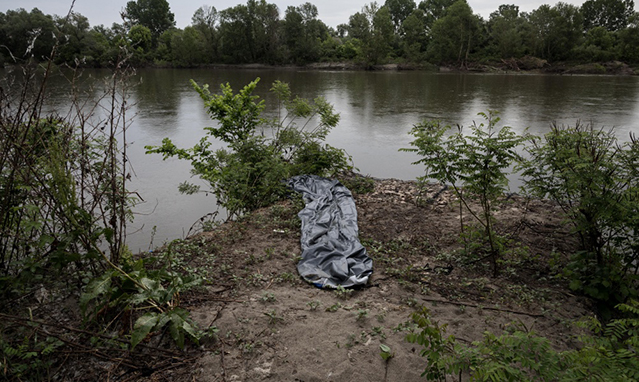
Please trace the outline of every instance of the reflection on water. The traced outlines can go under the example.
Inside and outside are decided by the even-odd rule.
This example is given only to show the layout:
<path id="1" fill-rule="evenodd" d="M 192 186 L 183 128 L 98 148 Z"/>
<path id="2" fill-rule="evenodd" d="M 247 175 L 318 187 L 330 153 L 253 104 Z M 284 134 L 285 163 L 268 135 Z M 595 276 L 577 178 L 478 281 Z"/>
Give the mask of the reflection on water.
<path id="1" fill-rule="evenodd" d="M 190 87 L 189 80 L 193 79 L 201 85 L 210 84 L 211 92 L 217 92 L 221 83 L 229 82 L 235 91 L 257 77 L 262 78 L 255 93 L 266 100 L 267 105 L 275 105 L 275 99 L 268 91 L 273 81 L 278 80 L 289 83 L 293 94 L 308 98 L 324 96 L 341 115 L 341 122 L 328 136 L 328 143 L 347 150 L 361 172 L 372 176 L 412 179 L 422 174 L 422 168 L 409 164 L 418 158 L 411 154 L 397 152 L 401 148 L 408 147 L 412 137 L 407 134 L 413 125 L 425 119 L 439 119 L 446 123 L 467 125 L 478 119 L 477 113 L 490 109 L 499 111 L 503 122 L 521 133 L 526 127 L 531 134 L 543 135 L 551 122 L 574 124 L 578 119 L 598 126 L 615 127 L 621 140 L 626 140 L 629 132 L 639 132 L 639 77 L 470 74 L 439 74 L 414 71 L 400 72 L 375 72 L 272 70 L 143 69 L 137 75 L 138 84 L 132 91 L 133 110 L 129 114 L 136 114 L 127 134 L 130 145 L 128 151 L 136 176 L 131 183 L 131 189 L 141 194 L 145 201 L 136 208 L 138 214 L 133 225 L 138 232 L 129 235 L 129 244 L 133 251 L 148 248 L 153 226 L 158 226 L 153 245 L 184 235 L 193 222 L 203 215 L 216 209 L 215 198 L 206 195 L 188 196 L 177 193 L 177 184 L 190 179 L 190 164 L 172 159 L 163 162 L 160 155 L 144 155 L 144 145 L 159 145 L 164 137 L 169 137 L 180 147 L 191 147 L 203 134 L 202 127 L 213 125 L 197 93 Z M 68 108 L 61 97 L 55 97 L 52 106 L 57 110 Z M 58 80 L 52 88 L 66 95 L 64 80 Z M 85 71 L 93 78 L 105 77 L 108 71 Z M 266 113 L 276 115 L 272 106 Z"/>

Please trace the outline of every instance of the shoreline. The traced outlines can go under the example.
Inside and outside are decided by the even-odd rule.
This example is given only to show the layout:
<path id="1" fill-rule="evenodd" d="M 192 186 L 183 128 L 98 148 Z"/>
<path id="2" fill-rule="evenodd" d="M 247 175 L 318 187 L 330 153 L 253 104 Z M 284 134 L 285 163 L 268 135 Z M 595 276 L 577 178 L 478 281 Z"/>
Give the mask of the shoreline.
<path id="1" fill-rule="evenodd" d="M 622 62 L 618 61 L 588 63 L 584 64 L 561 62 L 551 64 L 546 61 L 532 57 L 526 57 L 518 60 L 504 60 L 500 63 L 496 62 L 483 64 L 477 63 L 470 63 L 465 67 L 449 65 L 393 63 L 392 64 L 368 65 L 349 62 L 324 62 L 301 65 L 276 65 L 256 63 L 248 64 L 210 64 L 191 67 L 183 67 L 156 65 L 145 66 L 148 68 L 167 69 L 232 69 L 261 70 L 267 69 L 288 70 L 347 71 L 423 71 L 437 73 L 466 73 L 489 74 L 519 74 L 590 75 L 615 75 L 628 76 L 639 75 L 639 66 L 634 67 Z"/>

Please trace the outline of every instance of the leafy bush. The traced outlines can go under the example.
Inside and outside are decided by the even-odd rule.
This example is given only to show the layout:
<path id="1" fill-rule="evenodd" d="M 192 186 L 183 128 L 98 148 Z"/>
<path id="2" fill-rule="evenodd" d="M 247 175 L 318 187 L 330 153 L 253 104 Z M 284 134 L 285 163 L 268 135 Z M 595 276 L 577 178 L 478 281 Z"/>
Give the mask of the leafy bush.
<path id="1" fill-rule="evenodd" d="M 204 128 L 210 137 L 205 136 L 191 149 L 178 149 L 168 137 L 164 139 L 161 146 L 146 146 L 147 153 L 161 153 L 166 158 L 174 156 L 191 161 L 193 174 L 208 182 L 220 205 L 227 209 L 230 218 L 271 204 L 285 194 L 286 190 L 283 180 L 291 176 L 307 173 L 326 175 L 350 168 L 347 156 L 344 151 L 322 143 L 331 129 L 338 124 L 339 118 L 330 104 L 320 97 L 311 102 L 292 95 L 287 84 L 276 80 L 271 89 L 279 101 L 277 118 L 270 120 L 261 116 L 265 106 L 263 101 L 256 102 L 258 97 L 251 95 L 258 83 L 259 77 L 234 95 L 230 85 L 221 85 L 221 95 L 212 95 L 205 84 L 202 88 L 192 81 L 193 86 L 200 95 L 211 118 L 218 122 L 218 127 Z M 219 139 L 227 145 L 226 149 L 211 150 L 212 141 L 208 138 Z M 199 187 L 185 182 L 179 190 L 188 193 L 199 192 Z"/>
<path id="2" fill-rule="evenodd" d="M 639 265 L 639 243 L 637 235 L 639 231 L 639 143 L 633 139 L 629 143 L 619 144 L 612 130 L 595 129 L 591 126 L 578 123 L 574 127 L 553 125 L 551 131 L 542 139 L 533 138 L 528 149 L 531 158 L 523 165 L 526 189 L 534 195 L 552 198 L 565 212 L 578 236 L 581 249 L 573 256 L 573 260 L 567 271 L 572 280 L 571 287 L 599 300 L 604 315 L 612 306 L 637 296 L 637 273 Z"/>
<path id="3" fill-rule="evenodd" d="M 527 330 L 515 329 L 511 332 L 498 336 L 486 331 L 483 339 L 467 345 L 457 343 L 454 336 L 445 336 L 446 325 L 441 326 L 431 319 L 429 311 L 425 308 L 412 314 L 412 321 L 417 327 L 405 337 L 407 341 L 421 345 L 420 355 L 427 357 L 427 365 L 423 374 L 430 380 L 445 381 L 448 375 L 457 376 L 457 380 L 461 382 L 463 375 L 469 375 L 470 381 L 582 381 L 586 380 L 609 381 L 637 381 L 639 377 L 639 305 L 635 300 L 627 304 L 621 304 L 617 308 L 631 317 L 612 321 L 603 326 L 595 317 L 585 320 L 578 324 L 590 331 L 579 338 L 583 347 L 575 350 L 559 351 L 555 350 L 547 339 Z"/>
<path id="4" fill-rule="evenodd" d="M 171 337 L 180 348 L 184 347 L 186 337 L 197 343 L 205 333 L 189 320 L 189 312 L 180 307 L 179 294 L 202 284 L 203 279 L 195 273 L 185 273 L 180 271 L 181 255 L 179 246 L 180 240 L 173 241 L 157 256 L 148 256 L 135 261 L 126 259 L 121 266 L 115 266 L 89 283 L 80 299 L 80 305 L 85 318 L 91 323 L 100 325 L 101 329 L 106 332 L 116 329 L 110 327 L 116 316 L 131 317 L 134 311 L 146 311 L 141 316 L 137 317 L 131 333 L 131 349 L 135 348 L 151 331 L 158 332 L 168 327 Z M 130 326 L 125 324 L 125 329 Z"/>
<path id="5" fill-rule="evenodd" d="M 434 179 L 444 184 L 451 184 L 461 203 L 460 218 L 462 214 L 462 206 L 466 208 L 476 221 L 483 229 L 490 247 L 490 257 L 494 275 L 498 274 L 498 262 L 501 252 L 494 226 L 493 206 L 508 188 L 507 169 L 521 159 L 515 149 L 525 140 L 506 126 L 497 129 L 496 125 L 501 120 L 493 110 L 487 113 L 478 113 L 487 123 L 472 123 L 469 134 L 465 134 L 462 126 L 457 125 L 457 132 L 449 133 L 452 129 L 451 125 L 442 126 L 439 121 L 424 122 L 413 127 L 411 134 L 417 138 L 410 145 L 417 147 L 401 150 L 416 153 L 423 158 L 413 164 L 424 164 L 427 172 L 420 180 Z M 468 206 L 468 201 L 471 197 L 479 199 L 482 211 L 478 214 Z M 463 219 L 460 219 L 462 231 L 464 230 Z"/>

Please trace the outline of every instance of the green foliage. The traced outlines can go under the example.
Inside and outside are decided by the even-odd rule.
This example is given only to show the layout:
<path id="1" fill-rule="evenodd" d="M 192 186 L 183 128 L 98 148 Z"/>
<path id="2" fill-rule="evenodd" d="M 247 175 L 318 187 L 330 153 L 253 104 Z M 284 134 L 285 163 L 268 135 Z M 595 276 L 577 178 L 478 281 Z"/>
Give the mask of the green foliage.
<path id="1" fill-rule="evenodd" d="M 428 48 L 427 55 L 430 61 L 439 64 L 439 63 L 454 62 L 463 67 L 468 63 L 471 54 L 480 40 L 481 26 L 479 17 L 473 14 L 471 8 L 465 0 L 458 0 L 449 7 L 446 11 L 445 16 L 434 22 L 431 33 L 432 40 Z"/>
<path id="2" fill-rule="evenodd" d="M 406 337 L 406 341 L 423 346 L 420 352 L 420 356 L 427 358 L 427 365 L 422 375 L 429 380 L 444 381 L 446 374 L 457 370 L 449 366 L 455 362 L 456 345 L 454 336 L 445 336 L 447 328 L 447 324 L 441 325 L 436 321 L 432 320 L 428 309 L 422 306 L 422 309 L 413 313 L 411 317 L 414 324 L 422 331 L 415 333 L 413 329 Z"/>
<path id="3" fill-rule="evenodd" d="M 181 29 L 175 28 L 175 19 L 167 0 L 129 0 L 121 13 L 125 22 L 109 27 L 97 26 L 89 30 L 89 20 L 75 12 L 63 18 L 44 14 L 36 8 L 29 12 L 22 9 L 0 13 L 0 38 L 5 48 L 0 51 L 0 62 L 11 63 L 25 59 L 45 60 L 56 43 L 58 48 L 57 64 L 79 63 L 84 66 L 114 66 L 121 47 L 126 45 L 135 65 L 157 64 L 162 66 L 185 67 L 220 63 L 235 64 L 259 63 L 279 65 L 342 61 L 353 61 L 365 68 L 389 62 L 400 64 L 410 62 L 422 67 L 432 64 L 456 65 L 465 70 L 474 64 L 491 65 L 500 60 L 513 70 L 526 69 L 515 60 L 530 55 L 551 61 L 574 59 L 588 63 L 621 59 L 628 63 L 637 63 L 638 49 L 636 14 L 633 0 L 588 0 L 580 7 L 560 2 L 554 5 L 544 4 L 529 12 L 520 12 L 516 5 L 501 4 L 486 21 L 474 13 L 466 0 L 426 0 L 418 2 L 411 0 L 390 0 L 367 3 L 360 11 L 349 16 L 348 23 L 330 29 L 318 16 L 317 6 L 309 2 L 280 11 L 275 3 L 252 0 L 219 11 L 211 6 L 199 7 L 193 15 L 191 25 Z M 605 49 L 583 38 L 596 27 L 610 32 L 611 49 Z M 140 38 L 126 39 L 130 31 L 139 36 L 135 28 L 143 27 L 151 36 L 148 49 L 135 44 Z"/>
<path id="4" fill-rule="evenodd" d="M 141 310 L 150 310 L 137 318 L 131 332 L 131 348 L 134 348 L 152 332 L 160 331 L 168 327 L 168 331 L 178 347 L 184 348 L 185 337 L 197 342 L 205 333 L 198 329 L 189 319 L 189 312 L 179 307 L 179 294 L 202 284 L 203 279 L 193 272 L 185 274 L 179 271 L 182 255 L 173 248 L 179 245 L 179 241 L 174 241 L 157 257 L 152 256 L 134 261 L 128 261 L 90 281 L 80 299 L 80 306 L 86 319 L 93 324 L 111 323 L 114 316 Z M 109 330 L 108 324 L 102 330 Z"/>
<path id="5" fill-rule="evenodd" d="M 170 6 L 167 0 L 138 0 L 134 1 L 128 1 L 123 12 L 123 17 L 131 25 L 140 25 L 146 27 L 150 31 L 154 44 L 162 33 L 166 30 L 175 26 L 174 14 L 170 10 Z"/>
<path id="6" fill-rule="evenodd" d="M 557 351 L 546 338 L 537 336 L 532 332 L 515 328 L 510 332 L 497 336 L 489 332 L 484 333 L 484 338 L 469 345 L 458 344 L 453 336 L 445 337 L 446 327 L 432 320 L 429 311 L 425 308 L 413 314 L 412 319 L 418 328 L 406 336 L 407 341 L 421 345 L 420 355 L 427 357 L 427 365 L 423 374 L 430 380 L 445 381 L 447 375 L 456 375 L 461 382 L 463 374 L 468 374 L 471 381 L 581 381 L 586 380 L 609 381 L 636 381 L 639 377 L 639 357 L 637 353 L 637 345 L 639 341 L 639 306 L 636 302 L 619 305 L 618 309 L 628 314 L 628 318 L 614 320 L 604 326 L 597 320 L 593 318 L 584 321 L 579 325 L 589 330 L 580 339 L 583 345 L 577 350 Z"/>
<path id="7" fill-rule="evenodd" d="M 391 358 L 393 358 L 395 354 L 394 353 L 390 347 L 384 344 L 380 344 L 380 355 L 384 361 L 388 362 Z"/>
<path id="8" fill-rule="evenodd" d="M 494 228 L 493 206 L 508 188 L 507 170 L 521 158 L 515 149 L 525 140 L 507 126 L 497 129 L 496 125 L 500 120 L 493 110 L 487 113 L 479 113 L 486 121 L 486 125 L 474 123 L 470 127 L 470 134 L 465 134 L 462 127 L 458 125 L 456 132 L 450 133 L 452 126 L 443 126 L 437 121 L 425 122 L 414 127 L 410 133 L 417 138 L 411 144 L 414 148 L 401 150 L 416 153 L 423 158 L 413 164 L 423 164 L 426 168 L 426 175 L 421 180 L 434 179 L 444 184 L 451 184 L 460 200 L 474 218 L 484 229 L 490 248 L 490 256 L 494 275 L 498 273 L 498 260 L 502 254 Z M 471 196 L 480 201 L 481 213 L 475 213 L 466 203 Z M 461 221 L 463 233 L 463 218 Z M 460 205 L 460 216 L 462 210 Z"/>
<path id="9" fill-rule="evenodd" d="M 62 341 L 54 337 L 39 337 L 35 330 L 29 327 L 23 327 L 12 333 L 0 332 L 0 375 L 9 380 L 11 379 L 23 381 L 39 381 L 47 379 L 50 369 L 54 362 L 51 356 L 53 354 L 64 345 Z M 22 340 L 18 342 L 10 340 L 17 335 Z"/>
<path id="10" fill-rule="evenodd" d="M 106 264 L 106 258 L 115 263 L 126 250 L 124 239 L 126 224 L 131 218 L 131 207 L 135 202 L 126 189 L 126 178 L 120 148 L 115 137 L 121 133 L 122 127 L 117 122 L 125 117 L 126 108 L 119 103 L 126 100 L 126 64 L 122 68 L 113 73 L 114 87 L 103 95 L 109 100 L 98 100 L 94 102 L 111 102 L 113 112 L 111 123 L 93 125 L 90 121 L 98 117 L 83 110 L 91 109 L 90 104 L 75 93 L 73 104 L 79 115 L 69 115 L 68 120 L 81 121 L 78 126 L 56 116 L 39 117 L 42 104 L 41 84 L 34 87 L 33 81 L 45 81 L 50 73 L 38 74 L 32 66 L 24 66 L 25 79 L 21 87 L 10 87 L 8 92 L 0 95 L 0 104 L 16 103 L 16 107 L 0 108 L 0 217 L 3 233 L 0 239 L 0 275 L 4 281 L 0 286 L 0 293 L 19 293 L 30 288 L 33 283 L 73 283 L 82 284 L 85 277 L 89 277 Z M 117 90 L 121 97 L 109 97 Z"/>
<path id="11" fill-rule="evenodd" d="M 207 86 L 200 87 L 193 82 L 193 86 L 205 102 L 205 106 L 212 119 L 218 121 L 218 127 L 204 128 L 212 138 L 216 138 L 227 144 L 228 149 L 210 150 L 212 142 L 205 136 L 192 149 L 179 149 L 166 137 L 160 147 L 146 146 L 147 153 L 161 153 L 166 158 L 172 156 L 191 161 L 193 174 L 208 182 L 220 205 L 227 209 L 231 217 L 271 204 L 283 196 L 286 190 L 283 180 L 291 176 L 306 173 L 325 175 L 350 168 L 345 152 L 322 143 L 332 127 L 337 125 L 339 118 L 330 104 L 320 97 L 311 102 L 292 95 L 287 84 L 276 81 L 271 89 L 278 98 L 279 118 L 271 120 L 263 118 L 261 114 L 265 107 L 264 101 L 257 102 L 257 96 L 251 95 L 258 83 L 259 77 L 234 95 L 228 84 L 221 86 L 222 95 L 211 94 Z M 182 184 L 181 189 L 190 193 L 195 192 L 198 188 Z M 270 131 L 272 138 L 265 137 Z"/>
<path id="12" fill-rule="evenodd" d="M 612 131 L 594 128 L 577 123 L 575 127 L 554 125 L 543 141 L 535 138 L 529 148 L 530 159 L 523 165 L 526 189 L 534 195 L 551 198 L 558 203 L 566 214 L 579 238 L 581 250 L 574 255 L 572 263 L 567 271 L 572 280 L 571 288 L 581 291 L 603 303 L 602 308 L 609 307 L 637 296 L 637 261 L 639 257 L 639 245 L 636 235 L 639 224 L 637 213 L 639 209 L 639 186 L 637 164 L 639 156 L 639 144 L 635 140 L 619 145 Z"/>

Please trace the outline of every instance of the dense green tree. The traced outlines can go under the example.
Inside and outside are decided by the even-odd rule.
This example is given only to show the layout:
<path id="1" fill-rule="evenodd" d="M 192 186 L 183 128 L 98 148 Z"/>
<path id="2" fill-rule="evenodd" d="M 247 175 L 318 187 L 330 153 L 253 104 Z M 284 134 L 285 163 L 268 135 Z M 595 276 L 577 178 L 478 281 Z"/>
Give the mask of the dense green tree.
<path id="1" fill-rule="evenodd" d="M 54 17 L 54 24 L 59 32 L 60 44 L 57 50 L 56 62 L 61 63 L 66 62 L 70 63 L 75 62 L 80 63 L 85 61 L 85 56 L 89 50 L 89 47 L 92 43 L 93 36 L 89 33 L 90 27 L 88 19 L 80 14 L 74 12 L 63 18 L 59 17 Z"/>
<path id="2" fill-rule="evenodd" d="M 583 16 L 584 29 L 587 31 L 596 27 L 603 27 L 610 31 L 616 31 L 626 27 L 630 18 L 634 12 L 634 0 L 586 0 L 581 7 L 581 12 Z"/>
<path id="3" fill-rule="evenodd" d="M 605 27 L 600 26 L 589 29 L 586 34 L 584 42 L 576 51 L 577 57 L 584 61 L 609 61 L 615 58 L 614 46 L 615 42 L 615 38 L 612 32 L 608 31 Z"/>
<path id="4" fill-rule="evenodd" d="M 583 19 L 579 10 L 576 6 L 560 2 L 553 7 L 546 5 L 542 5 L 527 17 L 531 27 L 527 42 L 531 48 L 533 54 L 539 57 L 550 60 L 563 60 L 569 58 L 572 51 L 580 42 L 582 36 L 583 24 Z"/>
<path id="5" fill-rule="evenodd" d="M 386 0 L 384 5 L 388 10 L 395 29 L 395 33 L 399 34 L 403 34 L 402 29 L 402 25 L 405 20 L 416 8 L 416 4 L 414 0 Z"/>
<path id="6" fill-rule="evenodd" d="M 193 67 L 205 63 L 207 59 L 205 46 L 206 40 L 203 34 L 196 28 L 192 26 L 188 26 L 183 30 L 178 30 L 171 35 L 171 56 L 173 64 L 180 67 Z"/>
<path id="7" fill-rule="evenodd" d="M 519 14 L 519 7 L 515 5 L 500 5 L 498 11 L 491 13 L 488 23 L 488 27 L 491 47 L 493 52 L 502 58 L 520 57 L 524 52 L 524 48 L 522 44 L 523 39 L 522 34 L 523 33 L 522 26 L 525 21 Z"/>
<path id="8" fill-rule="evenodd" d="M 371 23 L 363 12 L 358 12 L 350 16 L 348 26 L 348 36 L 351 38 L 366 41 L 371 38 Z"/>
<path id="9" fill-rule="evenodd" d="M 394 36 L 394 28 L 388 8 L 384 6 L 380 8 L 377 2 L 372 2 L 363 6 L 362 11 L 351 16 L 349 20 L 348 34 L 358 53 L 358 59 L 363 63 L 367 65 L 375 65 L 383 62 L 386 58 L 391 50 L 391 42 Z"/>
<path id="10" fill-rule="evenodd" d="M 150 30 L 146 26 L 140 25 L 135 25 L 131 27 L 127 36 L 127 44 L 126 44 L 128 51 L 131 55 L 129 59 L 131 63 L 137 66 L 142 66 L 147 64 L 151 59 L 152 35 Z"/>
<path id="11" fill-rule="evenodd" d="M 444 16 L 446 11 L 457 0 L 424 0 L 419 3 L 418 8 L 422 10 L 424 13 L 426 24 L 427 29 L 430 31 L 436 21 Z"/>
<path id="12" fill-rule="evenodd" d="M 204 38 L 205 42 L 202 48 L 205 61 L 210 63 L 215 62 L 218 58 L 217 52 L 218 40 L 217 26 L 219 19 L 219 14 L 216 8 L 211 6 L 202 6 L 196 10 L 192 18 L 192 26 L 198 30 Z"/>
<path id="13" fill-rule="evenodd" d="M 137 0 L 128 2 L 122 15 L 131 28 L 134 25 L 141 25 L 147 27 L 151 32 L 154 46 L 161 34 L 168 29 L 175 26 L 174 14 L 170 11 L 170 6 L 167 0 Z"/>
<path id="14" fill-rule="evenodd" d="M 264 62 L 271 63 L 276 63 L 279 58 L 278 52 L 279 44 L 278 36 L 279 28 L 279 11 L 276 5 L 268 3 L 264 0 L 249 0 L 246 5 L 240 5 L 220 11 L 219 42 L 219 47 L 223 60 L 232 63 Z"/>
<path id="15" fill-rule="evenodd" d="M 389 10 L 386 6 L 382 6 L 373 16 L 373 35 L 372 44 L 369 55 L 369 62 L 374 64 L 383 63 L 386 59 L 391 50 L 391 45 L 394 35 L 394 27 Z"/>
<path id="16" fill-rule="evenodd" d="M 37 60 L 43 60 L 50 56 L 54 43 L 54 33 L 56 29 L 52 16 L 43 14 L 38 8 L 33 8 L 31 12 L 21 9 L 7 11 L 4 17 L 4 21 L 0 26 L 0 32 L 3 37 L 2 43 L 4 56 L 11 60 L 16 59 L 34 58 Z"/>
<path id="17" fill-rule="evenodd" d="M 285 43 L 293 60 L 300 63 L 319 61 L 323 42 L 327 41 L 327 44 L 332 44 L 331 40 L 326 40 L 329 39 L 328 28 L 322 21 L 317 18 L 318 14 L 316 6 L 307 2 L 298 7 L 289 6 L 287 8 L 283 24 L 284 36 Z"/>
<path id="18" fill-rule="evenodd" d="M 427 53 L 429 60 L 436 63 L 451 62 L 455 62 L 461 67 L 466 66 L 471 52 L 480 40 L 480 30 L 481 22 L 480 18 L 472 13 L 472 10 L 465 0 L 458 0 L 446 10 L 445 16 L 439 19 L 434 23 L 431 34 L 432 39 L 428 48 Z"/>
<path id="19" fill-rule="evenodd" d="M 617 32 L 617 36 L 618 40 L 616 50 L 619 58 L 622 60 L 633 63 L 639 63 L 639 13 L 635 12 L 629 19 L 629 26 Z"/>
<path id="20" fill-rule="evenodd" d="M 415 9 L 403 22 L 402 27 L 404 34 L 402 38 L 402 48 L 403 54 L 409 61 L 416 62 L 420 62 L 424 60 L 424 55 L 428 46 L 429 36 L 426 27 L 426 17 L 424 13 L 421 9 Z"/>

